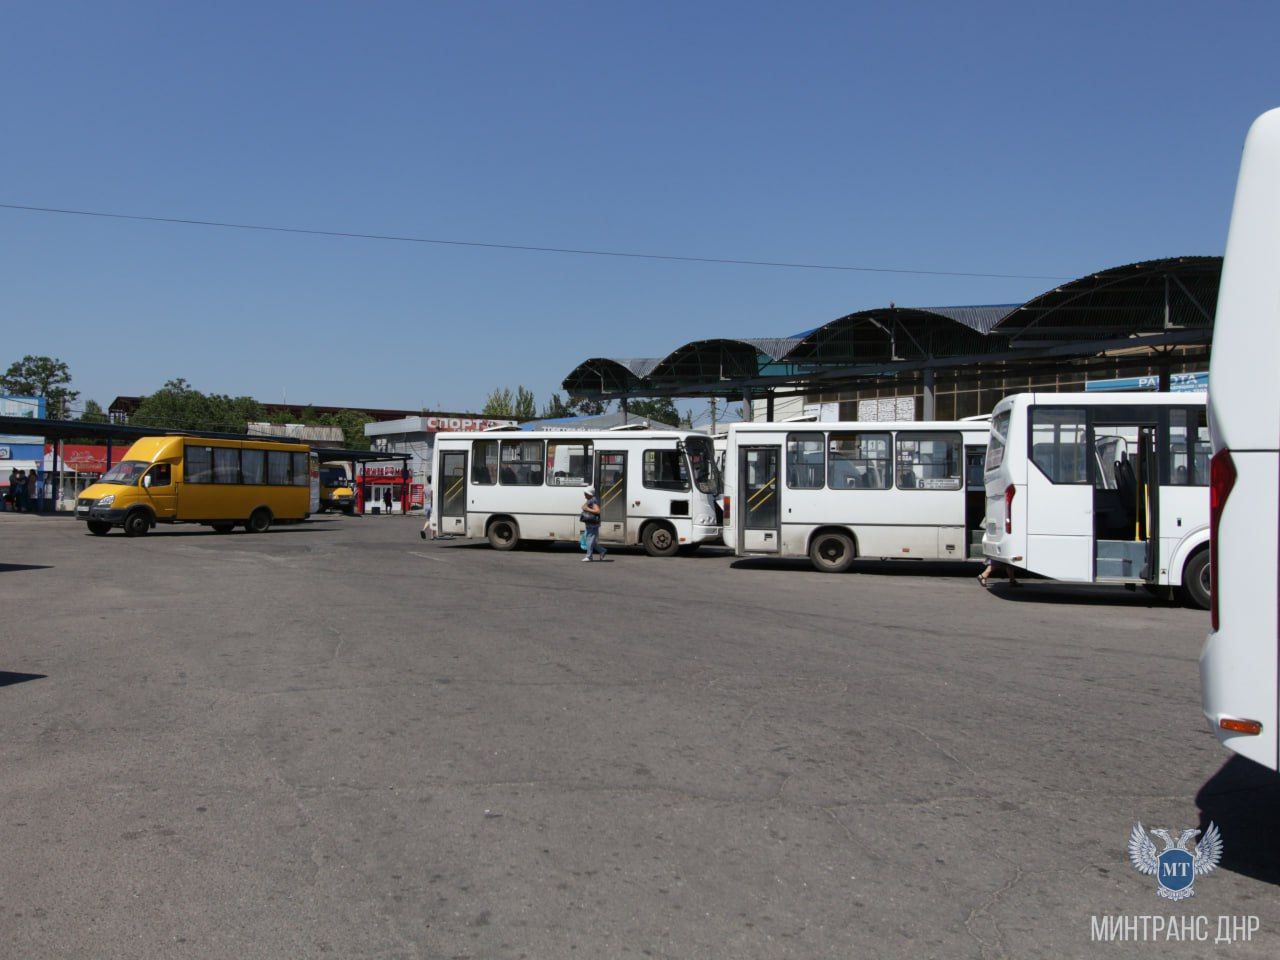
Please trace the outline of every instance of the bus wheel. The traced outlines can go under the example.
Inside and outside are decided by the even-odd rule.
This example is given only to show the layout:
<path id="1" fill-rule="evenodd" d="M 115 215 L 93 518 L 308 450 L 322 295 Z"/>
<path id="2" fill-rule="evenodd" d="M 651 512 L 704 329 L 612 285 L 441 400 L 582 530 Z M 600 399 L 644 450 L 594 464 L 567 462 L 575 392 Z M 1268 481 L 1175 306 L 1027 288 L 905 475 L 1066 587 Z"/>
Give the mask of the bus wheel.
<path id="1" fill-rule="evenodd" d="M 677 537 L 671 528 L 661 523 L 653 523 L 645 528 L 642 539 L 644 548 L 648 555 L 655 557 L 666 557 L 675 555 L 679 548 Z"/>
<path id="2" fill-rule="evenodd" d="M 848 534 L 833 531 L 819 534 L 812 540 L 809 553 L 812 565 L 820 572 L 835 573 L 844 572 L 850 567 L 855 556 L 855 551 L 852 539 Z"/>
<path id="3" fill-rule="evenodd" d="M 1187 604 L 1202 609 L 1208 609 L 1210 605 L 1211 587 L 1210 579 L 1209 550 L 1205 549 L 1193 554 L 1184 567 L 1182 577 L 1182 590 L 1184 599 Z"/>
<path id="4" fill-rule="evenodd" d="M 508 551 L 513 549 L 518 543 L 518 528 L 513 520 L 497 519 L 488 526 L 487 536 L 490 544 L 494 550 Z"/>
<path id="5" fill-rule="evenodd" d="M 233 531 L 234 527 L 234 523 L 216 523 L 211 524 L 212 528 L 216 533 L 223 534 L 229 533 Z"/>
<path id="6" fill-rule="evenodd" d="M 87 521 L 88 530 L 95 536 L 104 536 L 110 531 L 111 527 L 110 523 L 103 521 Z"/>
<path id="7" fill-rule="evenodd" d="M 138 509 L 128 515 L 124 521 L 123 528 L 125 535 L 129 537 L 137 537 L 145 535 L 150 529 L 150 519 L 145 510 Z"/>
<path id="8" fill-rule="evenodd" d="M 265 508 L 257 508 L 251 515 L 246 525 L 246 530 L 251 533 L 262 533 L 267 531 L 271 523 L 271 513 Z"/>

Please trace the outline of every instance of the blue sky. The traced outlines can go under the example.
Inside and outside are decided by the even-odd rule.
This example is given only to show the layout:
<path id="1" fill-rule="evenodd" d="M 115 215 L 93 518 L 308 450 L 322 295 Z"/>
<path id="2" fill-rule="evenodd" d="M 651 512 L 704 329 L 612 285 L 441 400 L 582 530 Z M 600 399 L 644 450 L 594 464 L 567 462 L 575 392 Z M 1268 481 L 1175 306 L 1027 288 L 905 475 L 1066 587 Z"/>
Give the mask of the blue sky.
<path id="1" fill-rule="evenodd" d="M 533 4 L 9 4 L 0 36 L 0 202 L 481 241 L 929 269 L 1073 276 L 1136 259 L 1222 252 L 1242 140 L 1251 118 L 1280 102 L 1279 9 L 1274 3 L 856 4 L 543 3 Z M 783 335 L 882 302 L 927 305 L 1019 301 L 1053 285 L 1051 281 L 946 278 L 669 263 L 452 248 L 85 219 L 0 210 L 0 363 L 31 352 L 65 358 L 86 398 L 147 392 L 177 375 L 206 390 L 314 403 L 476 409 L 492 385 L 527 383 L 542 401 L 577 361 L 591 355 L 655 356 L 696 337 Z"/>

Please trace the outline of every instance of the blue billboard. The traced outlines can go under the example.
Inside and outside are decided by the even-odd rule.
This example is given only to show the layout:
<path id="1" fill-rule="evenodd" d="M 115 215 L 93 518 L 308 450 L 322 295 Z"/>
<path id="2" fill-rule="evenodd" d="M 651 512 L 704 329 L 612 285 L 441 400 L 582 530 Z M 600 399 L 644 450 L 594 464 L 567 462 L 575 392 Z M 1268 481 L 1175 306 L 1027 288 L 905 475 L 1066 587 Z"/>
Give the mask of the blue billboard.
<path id="1" fill-rule="evenodd" d="M 1159 391 L 1160 379 L 1158 375 L 1139 376 L 1089 381 L 1084 385 L 1087 392 Z M 1176 373 L 1170 375 L 1170 392 L 1204 392 L 1208 386 L 1208 372 Z"/>

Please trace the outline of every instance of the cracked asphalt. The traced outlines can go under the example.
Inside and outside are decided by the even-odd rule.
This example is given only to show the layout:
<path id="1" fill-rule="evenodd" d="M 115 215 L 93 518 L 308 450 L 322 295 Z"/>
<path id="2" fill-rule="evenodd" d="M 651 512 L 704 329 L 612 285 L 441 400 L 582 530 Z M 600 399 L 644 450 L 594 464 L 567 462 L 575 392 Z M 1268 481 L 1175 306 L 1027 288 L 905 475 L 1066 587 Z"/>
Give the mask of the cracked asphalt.
<path id="1" fill-rule="evenodd" d="M 138 540 L 89 537 L 74 520 L 0 516 L 0 835 L 0 954 L 8 958 L 496 958 L 639 957 L 722 958 L 1208 956 L 1275 957 L 1280 940 L 1277 778 L 1223 752 L 1199 716 L 1197 660 L 1208 616 L 1133 593 L 1038 584 L 981 591 L 970 568 L 873 563 L 845 576 L 816 575 L 801 564 L 739 561 L 719 551 L 665 561 L 616 550 L 607 564 L 581 565 L 573 548 L 499 552 L 468 542 L 423 543 L 405 518 L 327 518 L 257 536 L 175 527 Z M 1226 858 L 1185 903 L 1169 904 L 1125 860 L 1130 826 L 1204 827 L 1211 818 L 1223 828 Z M 1091 915 L 1258 915 L 1262 929 L 1249 943 L 1091 943 Z"/>

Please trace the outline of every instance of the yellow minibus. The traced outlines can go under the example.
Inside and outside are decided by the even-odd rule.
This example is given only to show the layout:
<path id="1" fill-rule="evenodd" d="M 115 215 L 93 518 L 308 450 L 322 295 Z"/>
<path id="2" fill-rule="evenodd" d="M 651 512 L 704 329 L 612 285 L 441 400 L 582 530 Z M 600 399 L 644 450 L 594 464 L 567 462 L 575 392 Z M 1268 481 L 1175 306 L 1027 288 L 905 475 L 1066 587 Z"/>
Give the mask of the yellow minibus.
<path id="1" fill-rule="evenodd" d="M 100 481 L 84 490 L 76 501 L 76 518 L 85 521 L 91 534 L 103 536 L 114 527 L 122 527 L 126 536 L 142 536 L 158 523 L 191 522 L 210 526 L 222 534 L 241 524 L 252 533 L 265 532 L 273 522 L 303 521 L 309 514 L 311 494 L 311 459 L 307 445 L 266 440 L 225 440 L 173 435 L 138 439 Z"/>

